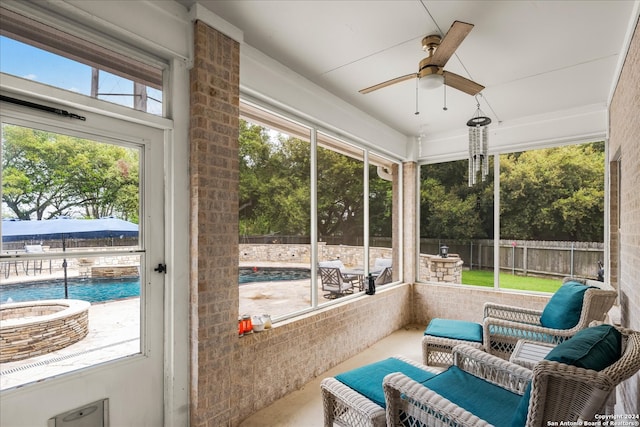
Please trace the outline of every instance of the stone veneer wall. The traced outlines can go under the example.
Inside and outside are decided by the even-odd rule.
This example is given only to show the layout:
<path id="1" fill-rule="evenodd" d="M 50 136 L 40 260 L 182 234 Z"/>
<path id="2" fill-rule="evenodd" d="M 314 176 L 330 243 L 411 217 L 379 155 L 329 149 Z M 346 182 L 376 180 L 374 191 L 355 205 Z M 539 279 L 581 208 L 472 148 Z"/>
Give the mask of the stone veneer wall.
<path id="1" fill-rule="evenodd" d="M 240 244 L 240 262 L 245 263 L 255 262 L 258 266 L 261 262 L 294 263 L 310 264 L 311 257 L 310 250 L 310 245 L 300 244 Z M 362 267 L 364 252 L 362 246 L 330 245 L 322 243 L 318 243 L 318 258 L 320 261 L 336 259 L 340 259 L 348 267 Z M 370 254 L 371 266 L 376 258 L 392 258 L 392 248 L 386 248 L 370 247 Z"/>
<path id="2" fill-rule="evenodd" d="M 419 281 L 453 283 L 462 283 L 462 277 L 463 261 L 458 257 L 453 257 L 443 258 L 437 255 L 424 255 L 420 254 L 420 266 Z"/>
<path id="3" fill-rule="evenodd" d="M 613 168 L 614 173 L 610 175 L 610 185 L 615 187 L 620 183 L 616 192 L 611 192 L 610 209 L 610 245 L 609 250 L 611 261 L 609 266 L 618 268 L 615 277 L 619 294 L 622 326 L 640 331 L 640 241 L 640 193 L 638 189 L 640 182 L 640 77 L 640 20 L 636 27 L 610 107 L 609 142 L 609 161 L 614 163 L 620 160 L 620 169 Z M 618 387 L 618 401 L 622 408 L 621 413 L 636 414 L 640 411 L 639 395 L 640 389 L 640 373 L 638 373 Z M 619 173 L 619 181 L 614 179 Z"/>
<path id="4" fill-rule="evenodd" d="M 63 300 L 59 302 L 52 301 L 44 301 L 13 303 L 0 305 L 0 363 L 20 360 L 37 356 L 55 351 L 66 347 L 83 339 L 88 333 L 89 316 L 88 314 L 90 305 L 87 301 L 71 300 Z"/>

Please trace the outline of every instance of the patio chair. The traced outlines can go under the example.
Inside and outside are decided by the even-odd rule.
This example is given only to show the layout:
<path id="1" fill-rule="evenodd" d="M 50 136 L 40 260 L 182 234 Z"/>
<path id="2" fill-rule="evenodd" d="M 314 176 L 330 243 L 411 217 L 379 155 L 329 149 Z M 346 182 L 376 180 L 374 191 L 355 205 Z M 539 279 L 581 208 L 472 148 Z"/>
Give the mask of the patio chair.
<path id="1" fill-rule="evenodd" d="M 377 258 L 374 260 L 374 264 L 373 271 L 381 271 L 385 268 L 390 267 L 392 267 L 392 259 L 390 258 Z"/>
<path id="2" fill-rule="evenodd" d="M 483 324 L 451 319 L 433 319 L 425 331 L 422 341 L 423 355 L 423 363 L 436 366 L 446 366 L 452 364 L 451 351 L 456 344 L 466 343 L 505 359 L 509 359 L 519 340 L 525 340 L 555 345 L 569 338 L 588 326 L 593 321 L 603 321 L 614 302 L 617 295 L 616 291 L 605 283 L 592 280 L 575 278 L 565 278 L 563 285 L 552 297 L 542 311 L 485 302 Z"/>
<path id="3" fill-rule="evenodd" d="M 378 286 L 386 284 L 392 282 L 392 267 L 385 267 L 380 274 L 376 277 L 374 282 L 376 287 L 377 286 Z"/>
<path id="4" fill-rule="evenodd" d="M 34 245 L 25 245 L 24 249 L 26 253 L 39 254 L 44 253 L 44 249 L 42 245 L 38 244 Z M 42 273 L 43 263 L 43 259 L 34 259 L 32 269 L 34 275 L 37 273 Z M 31 261 L 27 260 L 25 270 L 25 272 L 28 276 L 30 267 L 29 266 L 30 262 Z M 49 260 L 49 272 L 50 274 L 52 269 L 51 266 L 51 260 Z"/>
<path id="5" fill-rule="evenodd" d="M 332 261 L 318 262 L 318 270 L 321 280 L 322 290 L 326 292 L 323 296 L 328 299 L 333 299 L 338 298 L 347 294 L 353 293 L 353 287 L 359 285 L 360 280 L 357 275 L 351 275 L 343 274 L 344 266 L 340 260 L 336 260 Z"/>
<path id="6" fill-rule="evenodd" d="M 489 303 L 484 304 L 483 341 L 485 351 L 508 360 L 518 341 L 522 339 L 556 345 L 571 337 L 594 321 L 603 321 L 614 303 L 618 293 L 606 283 L 593 280 L 578 278 L 565 278 L 561 287 L 552 297 L 542 311 L 512 306 Z"/>
<path id="7" fill-rule="evenodd" d="M 388 426 L 484 426 L 488 425 L 541 426 L 560 420 L 570 425 L 581 425 L 578 420 L 594 420 L 596 414 L 604 414 L 608 399 L 618 384 L 636 373 L 640 368 L 640 333 L 607 325 L 600 325 L 579 331 L 575 336 L 560 343 L 541 361 L 537 363 L 532 371 L 461 343 L 453 349 L 454 364 L 445 372 L 420 383 L 401 373 L 388 374 L 383 381 Z"/>

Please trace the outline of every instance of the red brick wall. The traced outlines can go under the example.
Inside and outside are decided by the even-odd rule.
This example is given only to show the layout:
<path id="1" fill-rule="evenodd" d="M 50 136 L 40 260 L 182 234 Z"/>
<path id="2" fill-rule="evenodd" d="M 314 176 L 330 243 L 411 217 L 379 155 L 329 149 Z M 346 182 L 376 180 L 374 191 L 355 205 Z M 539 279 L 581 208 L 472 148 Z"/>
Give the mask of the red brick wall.
<path id="1" fill-rule="evenodd" d="M 619 162 L 620 168 L 618 172 L 620 180 L 619 191 L 621 197 L 614 199 L 617 193 L 611 192 L 611 233 L 618 232 L 617 216 L 619 208 L 619 231 L 617 239 L 610 239 L 610 250 L 613 261 L 612 265 L 618 268 L 617 275 L 620 303 L 622 325 L 640 331 L 640 243 L 640 193 L 638 189 L 640 182 L 640 28 L 640 21 L 636 28 L 610 108 L 610 161 Z M 625 413 L 638 413 L 640 409 L 638 395 L 640 388 L 640 374 L 637 374 L 618 388 L 619 398 Z M 610 176 L 612 185 L 616 186 L 615 173 Z"/>
<path id="2" fill-rule="evenodd" d="M 216 427 L 228 424 L 231 414 L 231 368 L 237 344 L 238 286 L 238 189 L 239 73 L 239 44 L 197 20 L 194 31 L 194 65 L 190 72 L 190 163 L 191 209 L 190 252 L 191 263 L 190 339 L 191 355 L 190 426 L 195 427 Z"/>

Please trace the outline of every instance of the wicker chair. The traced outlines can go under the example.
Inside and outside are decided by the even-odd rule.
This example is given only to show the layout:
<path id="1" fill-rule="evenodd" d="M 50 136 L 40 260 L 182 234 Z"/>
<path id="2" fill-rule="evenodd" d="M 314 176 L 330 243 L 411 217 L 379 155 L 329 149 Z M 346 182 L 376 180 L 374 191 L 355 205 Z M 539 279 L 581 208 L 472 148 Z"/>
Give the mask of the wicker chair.
<path id="1" fill-rule="evenodd" d="M 607 399 L 619 383 L 635 374 L 640 368 L 640 333 L 626 329 L 618 329 L 622 335 L 622 352 L 621 357 L 600 371 L 586 369 L 549 360 L 540 361 L 532 371 L 463 344 L 456 346 L 453 351 L 455 366 L 475 377 L 482 378 L 494 385 L 490 387 L 508 390 L 521 396 L 530 391 L 530 398 L 514 411 L 513 405 L 507 409 L 502 400 L 493 402 L 485 393 L 480 398 L 483 405 L 499 407 L 503 411 L 511 411 L 511 416 L 520 408 L 527 427 L 548 425 L 547 421 L 561 421 L 593 420 L 596 414 L 604 414 Z M 429 382 L 424 386 L 399 373 L 386 375 L 383 381 L 386 404 L 387 426 L 489 426 L 489 423 L 428 388 Z M 464 389 L 464 394 L 477 393 L 475 389 Z M 527 391 L 529 380 L 532 386 Z"/>
<path id="2" fill-rule="evenodd" d="M 324 427 L 332 427 L 336 424 L 345 427 L 384 427 L 386 424 L 386 417 L 384 408 L 333 377 L 329 377 L 322 380 L 321 384 L 321 388 L 324 416 Z M 439 373 L 439 370 L 422 365 L 400 355 L 392 357 L 434 375 Z M 382 389 L 382 382 L 379 387 Z"/>
<path id="3" fill-rule="evenodd" d="M 328 299 L 334 299 L 345 295 L 353 293 L 354 286 L 359 286 L 359 277 L 356 275 L 348 275 L 343 273 L 344 267 L 343 263 L 339 260 L 334 260 L 332 261 L 324 261 L 318 263 L 318 270 L 321 280 L 322 290 L 326 292 L 323 296 Z"/>
<path id="4" fill-rule="evenodd" d="M 606 283 L 582 278 L 564 278 L 563 284 L 571 281 L 594 287 L 584 292 L 583 302 L 579 320 L 576 325 L 568 329 L 556 329 L 545 327 L 541 324 L 542 311 L 491 303 L 484 304 L 483 341 L 484 348 L 487 352 L 508 360 L 518 341 L 522 339 L 547 343 L 556 345 L 571 337 L 581 330 L 589 326 L 592 321 L 604 321 L 617 296 L 617 292 Z"/>

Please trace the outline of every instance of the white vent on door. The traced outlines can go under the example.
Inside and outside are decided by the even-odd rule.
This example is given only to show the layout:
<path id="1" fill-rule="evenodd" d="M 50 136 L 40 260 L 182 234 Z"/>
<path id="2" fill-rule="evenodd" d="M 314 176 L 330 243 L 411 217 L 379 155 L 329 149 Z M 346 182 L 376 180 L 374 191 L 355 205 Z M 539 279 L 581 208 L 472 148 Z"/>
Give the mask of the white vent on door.
<path id="1" fill-rule="evenodd" d="M 103 399 L 84 406 L 58 415 L 49 419 L 48 422 L 47 427 L 109 427 L 108 404 L 108 399 Z"/>

